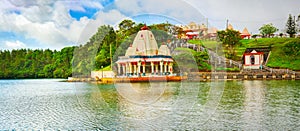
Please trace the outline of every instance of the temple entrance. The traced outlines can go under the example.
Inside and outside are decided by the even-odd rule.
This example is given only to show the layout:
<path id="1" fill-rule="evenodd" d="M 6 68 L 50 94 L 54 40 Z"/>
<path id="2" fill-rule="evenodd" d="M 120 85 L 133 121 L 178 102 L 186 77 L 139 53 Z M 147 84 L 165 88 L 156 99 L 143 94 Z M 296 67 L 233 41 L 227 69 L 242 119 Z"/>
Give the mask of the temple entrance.
<path id="1" fill-rule="evenodd" d="M 250 61 L 253 66 L 255 63 L 255 59 L 254 55 L 251 55 L 250 57 Z"/>

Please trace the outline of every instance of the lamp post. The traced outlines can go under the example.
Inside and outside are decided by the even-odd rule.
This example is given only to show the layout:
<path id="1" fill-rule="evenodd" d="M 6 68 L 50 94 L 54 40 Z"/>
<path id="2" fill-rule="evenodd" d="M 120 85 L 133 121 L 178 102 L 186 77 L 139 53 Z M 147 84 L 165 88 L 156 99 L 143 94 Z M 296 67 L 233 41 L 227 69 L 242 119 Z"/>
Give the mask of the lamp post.
<path id="1" fill-rule="evenodd" d="M 101 66 L 102 74 L 102 78 L 100 79 L 103 79 L 103 66 Z"/>

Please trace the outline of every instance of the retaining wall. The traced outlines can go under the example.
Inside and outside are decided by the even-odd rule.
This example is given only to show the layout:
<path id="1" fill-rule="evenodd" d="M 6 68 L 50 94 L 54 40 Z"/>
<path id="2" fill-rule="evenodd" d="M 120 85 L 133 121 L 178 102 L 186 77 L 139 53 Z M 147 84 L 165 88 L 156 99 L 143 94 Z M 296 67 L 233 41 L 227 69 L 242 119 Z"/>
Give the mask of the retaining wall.
<path id="1" fill-rule="evenodd" d="M 283 80 L 285 79 L 290 80 L 294 79 L 295 80 L 300 80 L 300 73 L 290 74 L 284 74 L 264 73 L 250 73 L 252 74 L 246 73 L 235 73 L 229 72 L 231 73 L 223 72 L 193 72 L 188 75 L 188 80 L 194 81 L 203 80 L 219 80 L 217 79 L 224 80 L 263 80 L 268 80 L 272 79 L 277 80 Z"/>

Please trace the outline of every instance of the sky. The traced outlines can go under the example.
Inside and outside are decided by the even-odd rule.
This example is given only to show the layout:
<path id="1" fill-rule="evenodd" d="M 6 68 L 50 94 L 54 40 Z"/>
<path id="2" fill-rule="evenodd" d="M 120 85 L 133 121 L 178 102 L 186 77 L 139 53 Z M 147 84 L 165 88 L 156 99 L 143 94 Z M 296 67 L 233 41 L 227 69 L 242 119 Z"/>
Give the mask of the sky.
<path id="1" fill-rule="evenodd" d="M 59 50 L 67 46 L 71 46 L 85 44 L 96 31 L 99 26 L 106 24 L 110 25 L 117 29 L 118 23 L 125 19 L 130 19 L 138 23 L 152 24 L 156 23 L 167 22 L 174 24 L 187 24 L 193 21 L 198 24 L 207 23 L 208 20 L 209 27 L 215 27 L 220 30 L 226 28 L 226 20 L 228 19 L 229 23 L 233 25 L 234 29 L 242 31 L 246 26 L 251 34 L 255 34 L 259 33 L 259 28 L 264 24 L 271 23 L 280 30 L 278 32 L 284 32 L 286 22 L 289 14 L 295 15 L 297 17 L 300 13 L 300 0 L 91 0 L 87 1 L 67 0 L 32 0 L 28 1 L 22 0 L 2 0 L 0 7 L 0 50 L 8 50 L 24 48 L 39 49 L 54 49 Z"/>

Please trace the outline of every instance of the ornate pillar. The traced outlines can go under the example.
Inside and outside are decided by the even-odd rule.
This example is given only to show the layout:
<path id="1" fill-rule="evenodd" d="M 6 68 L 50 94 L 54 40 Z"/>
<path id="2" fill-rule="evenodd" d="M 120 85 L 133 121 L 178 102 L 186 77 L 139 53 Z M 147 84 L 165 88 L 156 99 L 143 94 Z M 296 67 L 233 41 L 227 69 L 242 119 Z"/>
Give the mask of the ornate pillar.
<path id="1" fill-rule="evenodd" d="M 159 63 L 155 64 L 155 70 L 157 76 L 158 74 L 158 64 Z"/>
<path id="2" fill-rule="evenodd" d="M 141 61 L 138 62 L 138 66 L 137 73 L 139 77 L 140 75 L 141 63 Z"/>
<path id="3" fill-rule="evenodd" d="M 134 75 L 137 75 L 137 66 L 138 65 L 134 64 Z"/>
<path id="4" fill-rule="evenodd" d="M 125 72 L 126 76 L 128 76 L 129 70 L 129 65 L 130 64 L 126 63 L 125 64 L 126 68 L 125 66 L 126 70 L 126 74 Z"/>
<path id="5" fill-rule="evenodd" d="M 173 63 L 171 61 L 169 64 L 169 71 L 172 76 L 173 73 Z"/>
<path id="6" fill-rule="evenodd" d="M 119 63 L 117 64 L 118 68 L 117 71 L 118 69 L 117 73 L 118 71 L 118 76 L 121 75 L 121 65 Z"/>
<path id="7" fill-rule="evenodd" d="M 155 63 L 151 62 L 151 74 L 154 75 L 154 64 Z"/>
<path id="8" fill-rule="evenodd" d="M 164 64 L 163 59 L 160 63 L 160 74 L 163 75 L 163 62 Z"/>
<path id="9" fill-rule="evenodd" d="M 143 65 L 143 75 L 144 77 L 146 72 L 145 71 L 146 62 L 144 62 Z"/>
<path id="10" fill-rule="evenodd" d="M 122 73 L 125 77 L 126 73 L 126 69 L 124 63 L 122 66 L 123 72 Z"/>
<path id="11" fill-rule="evenodd" d="M 168 73 L 167 68 L 168 63 L 166 62 L 164 65 L 164 75 L 167 75 L 167 71 Z"/>
<path id="12" fill-rule="evenodd" d="M 132 76 L 133 71 L 132 70 L 132 64 L 133 63 L 129 62 L 129 76 Z"/>

